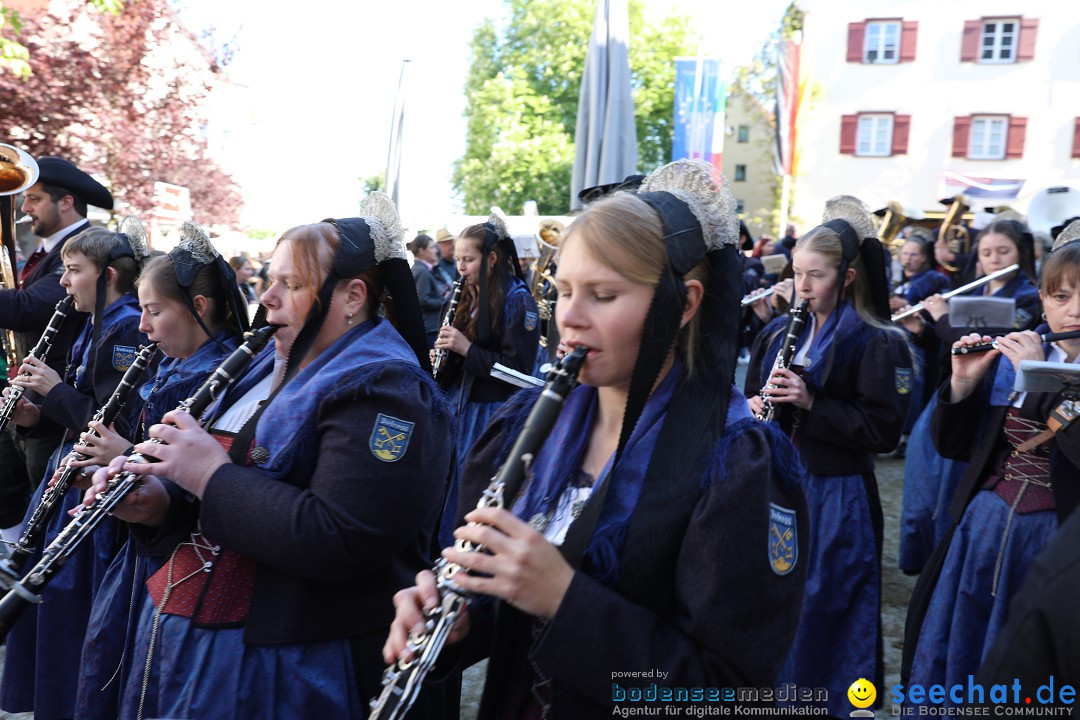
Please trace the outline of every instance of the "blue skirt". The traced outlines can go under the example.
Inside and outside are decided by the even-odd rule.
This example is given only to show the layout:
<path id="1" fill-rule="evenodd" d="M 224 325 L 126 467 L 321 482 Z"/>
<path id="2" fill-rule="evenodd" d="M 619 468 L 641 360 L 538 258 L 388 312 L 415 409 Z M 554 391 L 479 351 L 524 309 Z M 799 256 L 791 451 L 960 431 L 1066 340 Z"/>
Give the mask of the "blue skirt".
<path id="1" fill-rule="evenodd" d="M 960 479 L 968 463 L 944 458 L 937 453 L 930 435 L 931 419 L 937 404 L 936 393 L 927 405 L 913 428 L 908 442 L 905 464 L 899 552 L 899 567 L 906 574 L 920 573 L 934 550 L 944 536 L 952 522 L 948 511 Z"/>
<path id="2" fill-rule="evenodd" d="M 80 667 L 80 652 L 94 598 L 115 551 L 117 523 L 110 517 L 68 559 L 41 593 L 42 603 L 28 607 L 14 624 L 7 638 L 7 650 L 0 690 L 0 707 L 10 712 L 33 711 L 39 720 L 50 720 L 73 717 Z M 41 559 L 43 546 L 52 542 L 71 519 L 67 512 L 81 503 L 83 491 L 72 487 L 62 499 L 59 508 L 48 522 L 40 544 L 26 562 L 22 570 L 24 574 Z M 51 457 L 44 479 L 37 490 L 26 513 L 27 521 L 39 503 L 58 462 L 70 452 L 71 443 L 63 443 Z"/>
<path id="3" fill-rule="evenodd" d="M 163 564 L 163 559 L 137 555 L 134 543 L 129 540 L 111 564 L 99 589 L 89 620 L 82 651 L 82 664 L 74 715 L 82 720 L 108 720 L 117 718 L 121 688 L 129 682 L 129 677 L 134 671 L 130 659 L 134 654 L 135 638 L 140 610 L 148 594 L 145 582 Z"/>
<path id="4" fill-rule="evenodd" d="M 202 720 L 247 720 L 251 718 L 318 718 L 322 720 L 363 717 L 367 711 L 356 688 L 351 649 L 347 640 L 288 645 L 246 645 L 243 641 L 244 628 L 196 628 L 187 617 L 160 614 L 149 674 L 145 673 L 156 612 L 148 593 L 142 602 L 128 676 L 121 693 L 119 719 L 136 718 L 142 701 L 144 718 L 198 718 Z"/>
<path id="5" fill-rule="evenodd" d="M 908 411 L 903 430 L 904 435 L 910 435 L 926 404 L 925 397 L 926 375 L 925 349 L 912 344 L 910 345 L 913 365 L 912 382 L 909 392 L 910 401 Z"/>
<path id="6" fill-rule="evenodd" d="M 1057 529 L 1057 513 L 1052 510 L 1012 515 L 1004 548 L 1002 542 L 1011 507 L 991 490 L 982 490 L 976 494 L 953 535 L 939 579 L 933 591 L 914 654 L 910 682 L 924 685 L 967 683 L 967 676 L 975 674 L 1004 623 L 1010 598 L 1019 590 L 1035 556 L 1042 550 Z M 947 695 L 944 703 L 952 704 Z M 994 592 L 995 574 L 998 583 Z"/>
<path id="7" fill-rule="evenodd" d="M 852 708 L 846 694 L 851 683 L 860 678 L 872 680 L 877 676 L 877 640 L 880 630 L 880 568 L 865 481 L 862 475 L 828 476 L 810 474 L 804 486 L 810 516 L 808 574 L 799 627 L 787 659 L 776 681 L 778 687 L 791 682 L 803 687 L 828 688 L 828 715 L 845 718 Z"/>

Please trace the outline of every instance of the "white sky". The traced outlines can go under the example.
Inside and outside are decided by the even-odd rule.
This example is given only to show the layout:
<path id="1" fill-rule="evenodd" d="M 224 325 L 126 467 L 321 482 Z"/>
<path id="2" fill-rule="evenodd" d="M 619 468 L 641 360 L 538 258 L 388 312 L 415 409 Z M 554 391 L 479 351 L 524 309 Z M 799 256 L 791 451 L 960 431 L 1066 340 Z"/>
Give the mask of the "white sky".
<path id="1" fill-rule="evenodd" d="M 184 23 L 195 32 L 212 25 L 220 38 L 236 35 L 237 54 L 226 72 L 240 87 L 241 106 L 229 109 L 228 161 L 245 194 L 245 224 L 279 232 L 293 225 L 355 214 L 362 195 L 358 178 L 372 176 L 385 168 L 393 104 L 403 57 L 411 59 L 406 104 L 401 206 L 403 221 L 411 230 L 441 225 L 456 209 L 450 185 L 451 163 L 464 153 L 463 87 L 468 65 L 468 45 L 472 31 L 484 17 L 501 18 L 502 0 L 246 0 L 177 0 Z M 646 0 L 650 11 L 660 13 L 673 6 L 694 19 L 706 38 L 705 55 L 723 58 L 730 67 L 749 60 L 776 25 L 789 0 L 680 0 Z"/>

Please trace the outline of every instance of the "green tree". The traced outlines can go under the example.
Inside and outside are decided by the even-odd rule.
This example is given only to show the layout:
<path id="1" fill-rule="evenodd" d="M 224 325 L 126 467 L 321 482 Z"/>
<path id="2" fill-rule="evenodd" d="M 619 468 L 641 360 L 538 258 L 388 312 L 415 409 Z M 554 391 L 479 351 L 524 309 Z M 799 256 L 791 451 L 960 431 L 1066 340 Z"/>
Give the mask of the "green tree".
<path id="1" fill-rule="evenodd" d="M 471 44 L 472 59 L 465 85 L 467 133 L 465 156 L 455 164 L 453 181 L 468 214 L 486 214 L 493 204 L 512 214 L 521 212 L 525 200 L 535 200 L 541 214 L 560 214 L 568 211 L 578 100 L 581 79 L 596 7 L 595 0 L 509 0 L 506 26 L 498 28 L 488 19 L 475 28 Z M 630 62 L 638 138 L 639 170 L 648 171 L 667 161 L 670 155 L 674 101 L 674 57 L 696 52 L 697 38 L 692 36 L 686 16 L 670 16 L 650 25 L 643 10 L 643 0 L 630 1 Z"/>
<path id="2" fill-rule="evenodd" d="M 13 8 L 5 7 L 3 0 L 0 0 L 0 72 L 9 72 L 19 77 L 27 78 L 31 73 L 29 50 L 16 39 L 21 32 L 21 21 L 19 15 Z M 88 0 L 88 4 L 103 12 L 116 15 L 123 7 L 123 0 Z"/>
<path id="3" fill-rule="evenodd" d="M 383 170 L 370 176 L 358 178 L 360 182 L 364 196 L 376 191 L 381 191 L 385 192 L 386 186 L 386 172 Z"/>

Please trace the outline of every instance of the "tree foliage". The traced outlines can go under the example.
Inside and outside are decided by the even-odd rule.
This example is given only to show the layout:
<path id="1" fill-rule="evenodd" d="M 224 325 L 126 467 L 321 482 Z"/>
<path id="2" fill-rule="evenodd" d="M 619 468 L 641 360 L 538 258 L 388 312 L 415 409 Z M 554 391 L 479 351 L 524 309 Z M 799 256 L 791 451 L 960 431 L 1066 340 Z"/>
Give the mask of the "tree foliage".
<path id="1" fill-rule="evenodd" d="M 102 176 L 116 198 L 118 212 L 146 213 L 152 209 L 155 180 L 189 187 L 197 221 L 206 224 L 235 225 L 242 201 L 231 180 L 209 157 L 204 134 L 206 102 L 217 66 L 175 22 L 166 0 L 138 0 L 116 15 L 89 11 L 86 4 L 71 0 L 67 6 L 53 2 L 49 11 L 21 18 L 32 73 L 26 78 L 0 72 L 0 95 L 4 96 L 7 140 L 36 156 L 51 154 L 64 156 L 88 171 Z"/>
<path id="2" fill-rule="evenodd" d="M 486 214 L 493 204 L 510 213 L 520 212 L 526 200 L 535 200 L 542 214 L 562 214 L 568 210 L 579 90 L 596 7 L 595 0 L 507 0 L 509 13 L 504 28 L 486 20 L 475 29 L 471 44 L 472 59 L 465 85 L 467 130 L 465 155 L 454 165 L 454 189 L 462 195 L 467 214 Z M 638 140 L 639 170 L 648 171 L 669 160 L 673 129 L 674 57 L 695 52 L 696 45 L 686 16 L 670 16 L 651 24 L 646 19 L 641 0 L 630 2 L 630 61 Z"/>
<path id="3" fill-rule="evenodd" d="M 17 11 L 7 6 L 0 0 L 0 73 L 9 72 L 19 77 L 28 77 L 31 72 L 28 49 L 17 39 L 21 32 L 21 19 Z M 102 12 L 117 14 L 123 7 L 123 0 L 87 0 L 89 5 Z"/>

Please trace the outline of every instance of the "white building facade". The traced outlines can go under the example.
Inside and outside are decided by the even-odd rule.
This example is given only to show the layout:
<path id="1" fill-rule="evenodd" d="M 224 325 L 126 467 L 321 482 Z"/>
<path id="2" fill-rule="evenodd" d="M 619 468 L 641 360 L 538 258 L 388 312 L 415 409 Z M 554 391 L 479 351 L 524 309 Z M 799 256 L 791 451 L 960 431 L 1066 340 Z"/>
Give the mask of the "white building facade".
<path id="1" fill-rule="evenodd" d="M 794 182 L 793 218 L 812 224 L 819 220 L 825 200 L 836 194 L 855 194 L 877 209 L 891 199 L 919 210 L 941 210 L 939 200 L 959 192 L 977 196 L 981 190 L 1003 196 L 975 200 L 978 205 L 1008 204 L 1024 213 L 1032 196 L 1053 185 L 1080 187 L 1080 11 L 1075 4 L 1046 0 L 985 0 L 979 3 L 931 0 L 836 2 L 831 0 L 798 0 L 805 15 L 801 63 L 812 94 L 798 122 L 799 166 Z"/>

